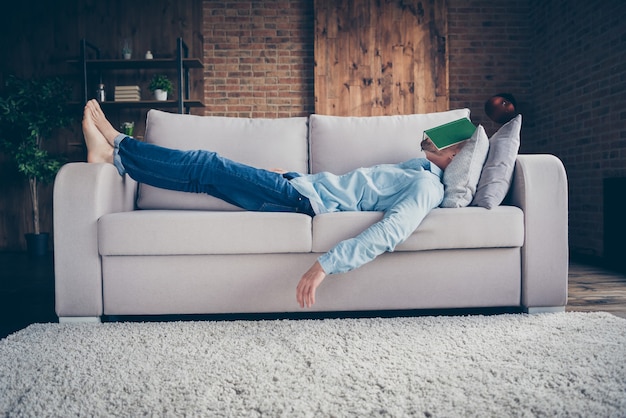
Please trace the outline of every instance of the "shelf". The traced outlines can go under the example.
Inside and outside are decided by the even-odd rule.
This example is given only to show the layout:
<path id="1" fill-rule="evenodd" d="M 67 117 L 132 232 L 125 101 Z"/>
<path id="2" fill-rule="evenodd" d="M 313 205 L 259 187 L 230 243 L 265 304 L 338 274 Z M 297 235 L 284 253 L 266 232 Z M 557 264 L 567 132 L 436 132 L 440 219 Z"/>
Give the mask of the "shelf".
<path id="1" fill-rule="evenodd" d="M 142 100 L 140 101 L 107 101 L 99 103 L 103 107 L 112 107 L 135 108 L 170 108 L 178 106 L 178 101 L 176 100 L 159 101 L 155 100 Z M 194 107 L 204 107 L 204 105 L 201 101 L 191 100 L 183 100 L 183 107 L 191 108 Z"/>
<path id="2" fill-rule="evenodd" d="M 203 69 L 203 64 L 200 59 L 188 57 L 188 47 L 181 38 L 177 38 L 176 53 L 174 57 L 170 58 L 138 59 L 101 59 L 100 49 L 83 38 L 80 43 L 80 60 L 72 60 L 68 62 L 81 67 L 83 75 L 83 100 L 85 104 L 92 97 L 89 93 L 90 75 L 99 73 L 100 84 L 103 80 L 102 73 L 130 70 L 147 70 L 168 69 L 176 72 L 175 86 L 176 90 L 176 99 L 164 101 L 150 100 L 128 101 L 104 101 L 101 106 L 112 108 L 177 108 L 178 113 L 189 112 L 189 108 L 205 107 L 201 101 L 190 100 L 190 69 Z M 87 58 L 89 50 L 96 58 Z"/>
<path id="3" fill-rule="evenodd" d="M 94 59 L 85 61 L 86 66 L 91 70 L 121 70 L 144 69 L 176 69 L 178 65 L 176 59 L 138 59 L 134 60 L 106 59 Z M 193 58 L 184 58 L 182 61 L 184 69 L 199 68 L 203 68 L 203 64 L 199 59 Z M 69 64 L 78 64 L 81 62 L 77 60 L 69 60 Z"/>

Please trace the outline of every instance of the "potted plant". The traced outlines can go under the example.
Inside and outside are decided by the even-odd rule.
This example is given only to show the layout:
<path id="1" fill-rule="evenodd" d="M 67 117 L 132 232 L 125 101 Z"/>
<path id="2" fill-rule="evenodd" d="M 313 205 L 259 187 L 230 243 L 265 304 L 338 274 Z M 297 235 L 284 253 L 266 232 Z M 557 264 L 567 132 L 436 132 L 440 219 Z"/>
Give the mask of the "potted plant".
<path id="1" fill-rule="evenodd" d="M 120 127 L 123 134 L 127 136 L 132 137 L 134 130 L 134 122 L 130 122 L 126 121 L 128 122 L 123 122 Z"/>
<path id="2" fill-rule="evenodd" d="M 125 39 L 123 43 L 122 50 L 122 54 L 124 59 L 128 60 L 131 59 L 132 55 L 132 49 L 131 44 L 129 39 Z"/>
<path id="3" fill-rule="evenodd" d="M 55 130 L 69 125 L 73 119 L 67 107 L 71 91 L 63 80 L 54 77 L 24 80 L 14 76 L 9 76 L 0 92 L 0 149 L 13 160 L 18 171 L 28 179 L 32 206 L 33 234 L 26 234 L 27 245 L 30 253 L 34 255 L 44 255 L 47 251 L 49 233 L 41 233 L 39 211 L 39 192 L 40 184 L 52 181 L 62 164 L 62 160 L 49 154 L 43 147 L 44 140 Z"/>
<path id="4" fill-rule="evenodd" d="M 167 100 L 167 95 L 172 92 L 172 83 L 166 75 L 160 74 L 155 74 L 152 79 L 149 85 L 149 89 L 154 93 L 156 100 Z"/>

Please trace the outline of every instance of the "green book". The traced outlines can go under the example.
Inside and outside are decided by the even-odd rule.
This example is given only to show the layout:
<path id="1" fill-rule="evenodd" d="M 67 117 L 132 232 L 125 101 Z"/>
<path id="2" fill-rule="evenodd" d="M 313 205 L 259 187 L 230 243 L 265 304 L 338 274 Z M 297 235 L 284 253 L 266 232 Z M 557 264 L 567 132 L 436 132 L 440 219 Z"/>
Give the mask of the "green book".
<path id="1" fill-rule="evenodd" d="M 462 118 L 430 129 L 424 130 L 424 139 L 428 137 L 439 150 L 443 149 L 460 142 L 467 140 L 474 134 L 476 127 L 468 118 Z"/>

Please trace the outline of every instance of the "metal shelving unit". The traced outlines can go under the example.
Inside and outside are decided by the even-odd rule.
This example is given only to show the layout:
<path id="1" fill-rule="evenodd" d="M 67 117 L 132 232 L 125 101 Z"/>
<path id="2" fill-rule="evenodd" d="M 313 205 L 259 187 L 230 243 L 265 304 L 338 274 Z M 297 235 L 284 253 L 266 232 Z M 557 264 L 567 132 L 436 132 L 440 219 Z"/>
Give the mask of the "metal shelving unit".
<path id="1" fill-rule="evenodd" d="M 177 38 L 176 56 L 172 59 L 100 59 L 100 49 L 85 39 L 80 40 L 80 56 L 79 63 L 81 67 L 83 84 L 83 102 L 86 103 L 90 99 L 89 88 L 89 76 L 95 73 L 102 81 L 102 73 L 108 71 L 131 70 L 154 70 L 161 69 L 176 70 L 176 79 L 174 83 L 177 87 L 175 100 L 162 101 L 150 100 L 128 101 L 107 101 L 102 104 L 108 107 L 129 108 L 177 108 L 178 113 L 188 113 L 191 107 L 205 107 L 201 101 L 190 99 L 189 70 L 193 68 L 202 68 L 203 64 L 198 58 L 188 58 L 189 50 L 182 38 Z M 94 59 L 87 58 L 90 51 L 95 55 Z"/>

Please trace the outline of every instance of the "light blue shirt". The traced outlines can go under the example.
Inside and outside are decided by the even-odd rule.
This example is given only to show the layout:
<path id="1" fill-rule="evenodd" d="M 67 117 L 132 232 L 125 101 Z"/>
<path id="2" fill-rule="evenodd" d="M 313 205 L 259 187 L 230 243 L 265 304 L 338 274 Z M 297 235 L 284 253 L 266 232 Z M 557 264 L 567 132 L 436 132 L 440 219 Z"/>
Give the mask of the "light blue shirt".
<path id="1" fill-rule="evenodd" d="M 425 158 L 417 158 L 398 164 L 384 164 L 366 168 L 361 168 L 342 175 L 336 175 L 325 172 L 297 177 L 291 180 L 294 187 L 310 200 L 316 214 L 341 211 L 384 211 L 384 218 L 353 238 L 342 241 L 318 259 L 322 267 L 327 274 L 346 272 L 365 264 L 384 252 L 394 250 L 396 246 L 406 240 L 430 211 L 440 205 L 443 199 L 444 189 L 441 180 L 443 171 Z"/>

